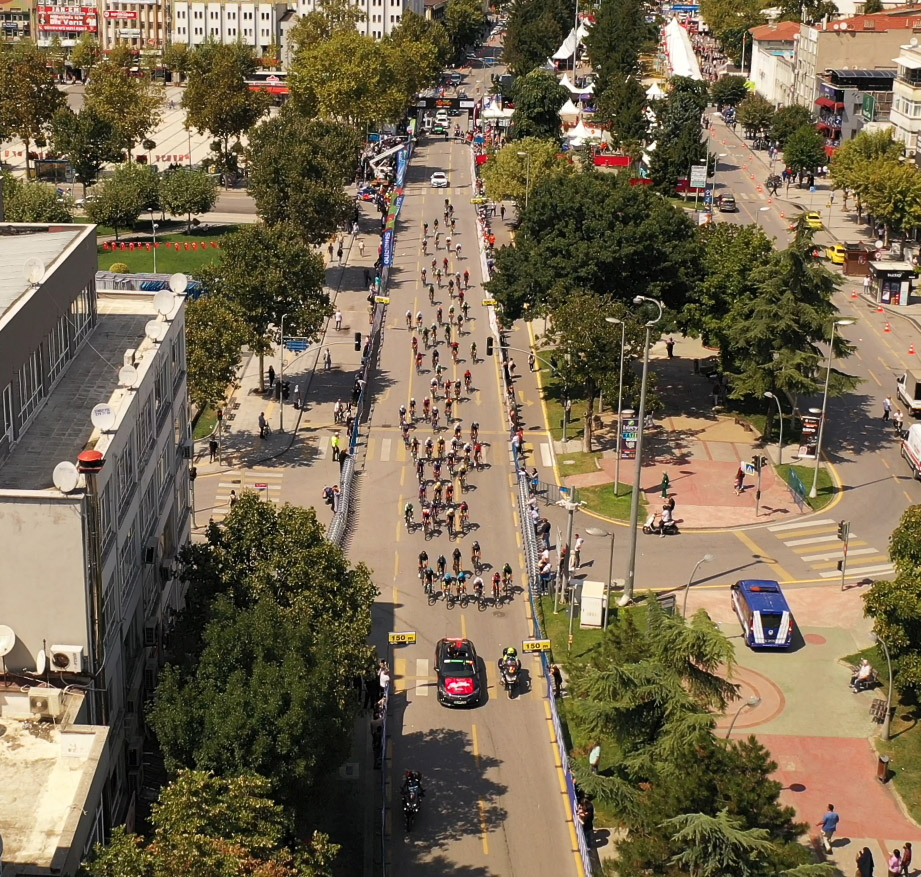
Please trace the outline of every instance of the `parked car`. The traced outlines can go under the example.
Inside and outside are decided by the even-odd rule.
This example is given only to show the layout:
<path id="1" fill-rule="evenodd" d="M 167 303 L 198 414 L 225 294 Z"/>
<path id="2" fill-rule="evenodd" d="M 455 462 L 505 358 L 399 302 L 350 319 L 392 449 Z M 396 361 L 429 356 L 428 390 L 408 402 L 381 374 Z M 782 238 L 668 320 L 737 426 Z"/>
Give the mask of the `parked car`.
<path id="1" fill-rule="evenodd" d="M 825 251 L 826 257 L 834 264 L 843 265 L 845 261 L 846 249 L 845 244 L 841 243 L 836 243 L 827 247 Z"/>
<path id="2" fill-rule="evenodd" d="M 821 216 L 818 211 L 810 211 L 805 214 L 805 223 L 811 228 L 819 230 L 823 228 Z"/>

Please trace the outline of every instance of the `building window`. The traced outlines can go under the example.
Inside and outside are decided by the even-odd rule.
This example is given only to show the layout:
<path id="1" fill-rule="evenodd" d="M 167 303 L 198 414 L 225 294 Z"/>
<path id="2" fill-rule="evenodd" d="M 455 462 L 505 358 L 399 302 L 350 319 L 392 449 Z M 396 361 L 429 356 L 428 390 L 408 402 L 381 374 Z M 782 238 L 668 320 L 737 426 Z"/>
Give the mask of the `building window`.
<path id="1" fill-rule="evenodd" d="M 95 306 L 95 291 L 93 287 L 84 287 L 71 304 L 71 319 L 73 331 L 74 347 L 76 348 L 83 339 L 89 334 L 89 330 L 94 320 Z"/>
<path id="2" fill-rule="evenodd" d="M 146 538 L 150 533 L 152 526 L 155 522 L 155 513 L 157 506 L 157 484 L 155 474 L 150 477 L 144 490 L 141 507 L 141 533 Z"/>
<path id="3" fill-rule="evenodd" d="M 49 383 L 53 384 L 62 371 L 69 352 L 67 333 L 66 318 L 61 316 L 56 327 L 48 336 L 49 370 Z"/>
<path id="4" fill-rule="evenodd" d="M 42 397 L 43 389 L 40 353 L 36 349 L 19 371 L 19 389 L 20 405 L 19 422 L 20 428 L 25 424 L 36 410 L 39 402 Z"/>
<path id="5" fill-rule="evenodd" d="M 158 494 L 161 498 L 163 494 L 170 483 L 170 471 L 169 467 L 170 455 L 170 445 L 168 442 L 165 446 L 158 462 L 156 477 Z"/>
<path id="6" fill-rule="evenodd" d="M 122 510 L 132 494 L 136 486 L 137 474 L 136 467 L 135 434 L 132 430 L 125 447 L 119 457 L 117 465 L 118 481 L 118 508 Z"/>
<path id="7" fill-rule="evenodd" d="M 106 483 L 99 495 L 100 539 L 103 549 L 103 554 L 105 554 L 114 531 L 112 510 L 113 506 L 112 501 L 112 487 L 114 479 L 110 478 Z"/>
<path id="8" fill-rule="evenodd" d="M 11 444 L 14 438 L 13 427 L 13 398 L 12 383 L 10 383 L 3 389 L 2 398 L 3 434 L 0 439 L 7 438 Z"/>
<path id="9" fill-rule="evenodd" d="M 131 587 L 135 581 L 138 571 L 138 552 L 137 521 L 136 516 L 131 522 L 125 534 L 124 539 L 120 547 L 118 560 L 121 584 L 121 605 L 127 605 Z"/>

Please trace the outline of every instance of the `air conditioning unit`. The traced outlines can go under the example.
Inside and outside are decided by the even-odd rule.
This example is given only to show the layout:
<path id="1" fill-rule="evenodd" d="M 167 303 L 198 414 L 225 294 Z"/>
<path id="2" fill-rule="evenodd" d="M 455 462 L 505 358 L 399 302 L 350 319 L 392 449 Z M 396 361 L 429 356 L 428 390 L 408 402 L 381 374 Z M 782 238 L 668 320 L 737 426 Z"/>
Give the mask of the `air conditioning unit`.
<path id="1" fill-rule="evenodd" d="M 51 719 L 59 718 L 63 713 L 64 707 L 63 691 L 57 688 L 45 687 L 35 687 L 29 689 L 29 706 L 31 715 Z"/>
<path id="2" fill-rule="evenodd" d="M 83 647 L 78 645 L 52 645 L 50 649 L 50 669 L 57 672 L 78 673 L 82 672 Z"/>
<path id="3" fill-rule="evenodd" d="M 147 541 L 144 550 L 144 565 L 151 565 L 155 563 L 156 557 L 156 552 L 158 544 L 158 539 L 152 538 Z"/>
<path id="4" fill-rule="evenodd" d="M 193 442 L 192 440 L 182 443 L 182 458 L 188 460 L 192 459 L 193 453 Z"/>

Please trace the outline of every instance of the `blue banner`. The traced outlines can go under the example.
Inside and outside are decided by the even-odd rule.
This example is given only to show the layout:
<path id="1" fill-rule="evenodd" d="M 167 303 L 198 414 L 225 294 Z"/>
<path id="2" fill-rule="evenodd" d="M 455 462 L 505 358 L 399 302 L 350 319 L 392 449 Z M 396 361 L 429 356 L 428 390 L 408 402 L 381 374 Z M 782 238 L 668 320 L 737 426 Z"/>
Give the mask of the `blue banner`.
<path id="1" fill-rule="evenodd" d="M 408 164 L 407 157 L 407 152 L 405 147 L 397 154 L 397 163 L 396 186 L 401 189 L 405 184 L 405 178 Z"/>
<path id="2" fill-rule="evenodd" d="M 401 210 L 404 199 L 404 194 L 400 193 L 395 200 L 394 205 L 395 215 L 398 216 Z"/>
<path id="3" fill-rule="evenodd" d="M 387 228 L 384 233 L 382 240 L 382 246 L 383 250 L 382 257 L 384 266 L 389 267 L 393 265 L 394 243 L 394 236 L 392 228 Z"/>

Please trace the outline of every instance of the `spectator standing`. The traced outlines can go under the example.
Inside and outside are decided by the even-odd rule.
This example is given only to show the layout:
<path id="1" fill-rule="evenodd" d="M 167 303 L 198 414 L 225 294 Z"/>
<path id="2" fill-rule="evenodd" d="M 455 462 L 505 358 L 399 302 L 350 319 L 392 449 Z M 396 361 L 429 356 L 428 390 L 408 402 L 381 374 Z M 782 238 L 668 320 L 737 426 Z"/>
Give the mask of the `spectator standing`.
<path id="1" fill-rule="evenodd" d="M 584 544 L 584 539 L 577 533 L 575 537 L 572 568 L 578 570 L 581 566 L 581 551 Z"/>
<path id="2" fill-rule="evenodd" d="M 601 754 L 601 743 L 596 741 L 593 746 L 589 754 L 589 766 L 591 774 L 599 774 L 599 765 Z"/>
<path id="3" fill-rule="evenodd" d="M 824 848 L 827 854 L 832 852 L 832 840 L 839 821 L 839 815 L 835 810 L 834 805 L 829 803 L 822 819 L 818 825 L 821 826 L 821 835 Z"/>

